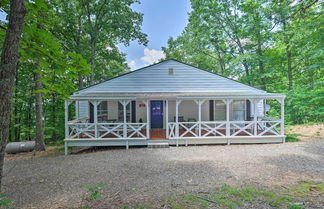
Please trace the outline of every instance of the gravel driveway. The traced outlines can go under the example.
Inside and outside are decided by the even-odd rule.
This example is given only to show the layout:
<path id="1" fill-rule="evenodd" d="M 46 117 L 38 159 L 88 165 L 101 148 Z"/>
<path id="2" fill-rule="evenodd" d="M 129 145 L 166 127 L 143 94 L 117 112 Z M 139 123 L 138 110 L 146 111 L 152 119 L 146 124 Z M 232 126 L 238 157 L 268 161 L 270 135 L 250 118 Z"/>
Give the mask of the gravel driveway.
<path id="1" fill-rule="evenodd" d="M 226 184 L 238 186 L 245 185 L 260 187 L 271 187 L 275 185 L 287 185 L 300 180 L 324 180 L 324 140 L 316 142 L 308 142 L 256 145 L 205 146 L 175 147 L 158 149 L 132 148 L 128 150 L 116 149 L 64 156 L 47 157 L 27 159 L 11 160 L 5 163 L 3 192 L 7 194 L 14 201 L 11 208 L 78 208 L 87 191 L 82 186 L 86 184 L 104 183 L 108 185 L 102 190 L 105 195 L 104 201 L 106 205 L 119 207 L 125 204 L 153 200 L 169 194 L 176 194 L 187 192 L 207 191 L 216 187 Z"/>

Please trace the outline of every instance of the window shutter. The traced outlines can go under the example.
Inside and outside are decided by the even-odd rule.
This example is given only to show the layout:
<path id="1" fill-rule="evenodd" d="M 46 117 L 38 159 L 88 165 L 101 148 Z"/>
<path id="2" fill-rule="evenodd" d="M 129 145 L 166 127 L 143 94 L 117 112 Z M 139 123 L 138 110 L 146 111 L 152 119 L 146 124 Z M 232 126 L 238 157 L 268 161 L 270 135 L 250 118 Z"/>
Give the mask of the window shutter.
<path id="1" fill-rule="evenodd" d="M 251 113 L 251 104 L 250 100 L 246 100 L 246 109 L 247 121 L 251 121 L 252 120 Z"/>
<path id="2" fill-rule="evenodd" d="M 136 123 L 136 101 L 131 101 L 131 114 L 132 112 L 131 119 L 132 123 Z"/>
<path id="3" fill-rule="evenodd" d="M 209 100 L 209 115 L 210 121 L 214 121 L 214 101 L 213 100 Z"/>
<path id="4" fill-rule="evenodd" d="M 90 123 L 93 123 L 94 121 L 94 107 L 92 103 L 90 102 L 89 103 L 90 118 Z"/>

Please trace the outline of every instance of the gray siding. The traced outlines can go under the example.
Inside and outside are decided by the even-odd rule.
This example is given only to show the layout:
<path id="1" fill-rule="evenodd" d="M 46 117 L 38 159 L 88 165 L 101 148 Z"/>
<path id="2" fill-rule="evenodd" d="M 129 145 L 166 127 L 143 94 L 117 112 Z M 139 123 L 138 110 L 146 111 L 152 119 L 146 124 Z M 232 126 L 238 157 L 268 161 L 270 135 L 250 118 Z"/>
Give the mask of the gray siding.
<path id="1" fill-rule="evenodd" d="M 87 101 L 79 101 L 79 109 L 78 118 L 89 118 L 89 102 Z"/>
<path id="2" fill-rule="evenodd" d="M 188 65 L 173 60 L 169 60 L 133 72 L 107 81 L 80 91 L 79 91 L 79 96 L 95 94 L 96 93 L 168 93 L 186 93 L 190 92 L 215 93 L 215 94 L 219 93 L 223 94 L 230 93 L 238 93 L 261 94 L 266 92 L 218 75 L 210 73 Z M 173 68 L 173 74 L 169 74 L 169 68 Z"/>

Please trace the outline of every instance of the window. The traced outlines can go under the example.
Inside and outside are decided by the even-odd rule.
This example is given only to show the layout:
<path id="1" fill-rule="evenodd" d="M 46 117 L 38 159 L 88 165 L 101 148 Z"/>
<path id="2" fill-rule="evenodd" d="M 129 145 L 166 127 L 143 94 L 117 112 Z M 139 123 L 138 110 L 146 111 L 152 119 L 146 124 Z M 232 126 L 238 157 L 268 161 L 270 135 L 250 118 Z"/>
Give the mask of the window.
<path id="1" fill-rule="evenodd" d="M 97 108 L 98 112 L 98 116 L 108 116 L 108 114 L 107 101 L 104 101 L 100 102 Z"/>
<path id="2" fill-rule="evenodd" d="M 118 121 L 123 122 L 124 120 L 124 111 L 123 106 L 119 101 L 118 104 Z M 130 115 L 131 116 L 130 104 L 129 102 L 126 106 L 126 122 L 130 122 L 130 117 L 131 119 Z"/>
<path id="3" fill-rule="evenodd" d="M 97 112 L 98 122 L 106 122 L 108 119 L 108 102 L 106 101 L 102 101 L 98 104 L 97 108 Z"/>
<path id="4" fill-rule="evenodd" d="M 97 116 L 98 122 L 104 122 L 108 120 L 108 105 L 107 101 L 102 101 L 98 103 L 97 108 Z M 90 119 L 90 123 L 93 123 L 94 121 L 94 106 L 90 101 L 89 103 L 89 109 Z"/>
<path id="5" fill-rule="evenodd" d="M 226 119 L 226 106 L 224 102 L 220 100 L 215 100 L 215 115 L 214 120 L 217 121 L 225 121 Z"/>
<path id="6" fill-rule="evenodd" d="M 245 100 L 236 100 L 232 102 L 232 115 L 231 120 L 236 121 L 244 121 L 245 119 L 245 111 L 246 113 L 245 109 L 246 107 L 245 103 L 246 104 Z"/>

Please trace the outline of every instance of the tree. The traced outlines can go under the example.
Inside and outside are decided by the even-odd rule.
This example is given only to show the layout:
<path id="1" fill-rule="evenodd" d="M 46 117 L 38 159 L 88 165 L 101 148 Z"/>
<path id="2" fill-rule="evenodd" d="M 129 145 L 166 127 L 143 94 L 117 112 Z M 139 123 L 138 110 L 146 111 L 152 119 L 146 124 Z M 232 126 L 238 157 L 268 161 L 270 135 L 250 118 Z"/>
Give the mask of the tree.
<path id="1" fill-rule="evenodd" d="M 35 2 L 31 2 L 27 3 L 28 13 L 25 24 L 28 26 L 24 31 L 21 54 L 21 62 L 25 67 L 28 66 L 33 73 L 35 85 L 34 89 L 35 101 L 35 134 L 35 142 L 36 140 L 35 150 L 40 151 L 45 150 L 44 136 L 43 111 L 44 96 L 46 97 L 50 92 L 54 92 L 58 95 L 61 95 L 63 98 L 68 96 L 72 91 L 76 89 L 74 84 L 77 74 L 86 73 L 87 66 L 84 60 L 78 55 L 74 53 L 69 53 L 65 54 L 57 40 L 53 36 L 51 32 L 53 20 L 46 17 L 51 16 L 53 11 L 50 9 L 45 1 L 40 0 Z M 64 81 L 64 85 L 59 85 L 57 84 Z M 54 79 L 60 76 L 60 79 Z"/>
<path id="2" fill-rule="evenodd" d="M 24 17 L 26 12 L 24 0 L 11 0 L 10 6 L 9 21 L 5 39 L 3 45 L 1 56 L 0 65 L 0 126 L 0 190 L 2 181 L 3 167 L 4 158 L 6 143 L 9 133 L 9 127 L 11 107 L 12 96 L 14 83 L 19 55 L 18 53 L 20 37 L 22 33 L 22 29 L 24 21 Z"/>
<path id="3" fill-rule="evenodd" d="M 243 82 L 271 92 L 278 92 L 287 94 L 286 122 L 291 123 L 302 123 L 324 121 L 323 112 L 323 65 L 323 42 L 324 38 L 323 19 L 323 5 L 317 0 L 296 1 L 288 0 L 277 2 L 266 0 L 251 0 L 247 1 L 241 0 L 191 0 L 192 10 L 189 15 L 189 22 L 179 37 L 169 39 L 168 46 L 162 48 L 168 58 L 175 58 L 188 62 L 193 65 L 237 79 Z"/>

